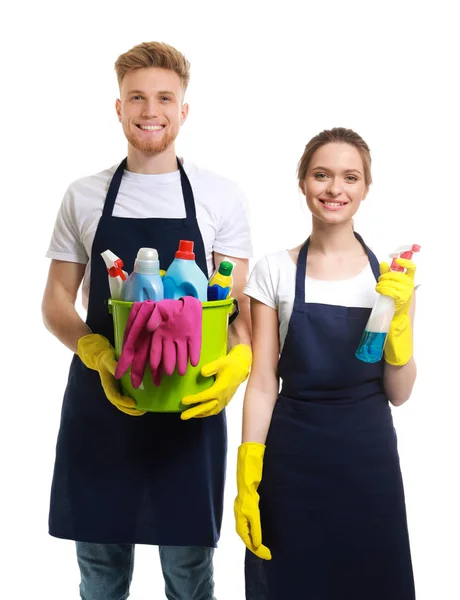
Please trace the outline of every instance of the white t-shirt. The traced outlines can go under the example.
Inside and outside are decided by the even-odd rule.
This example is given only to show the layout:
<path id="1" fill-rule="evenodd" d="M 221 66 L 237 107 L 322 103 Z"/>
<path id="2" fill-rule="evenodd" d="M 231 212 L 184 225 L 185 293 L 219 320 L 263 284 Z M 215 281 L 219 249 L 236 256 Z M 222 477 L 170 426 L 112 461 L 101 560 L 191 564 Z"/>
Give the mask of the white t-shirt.
<path id="1" fill-rule="evenodd" d="M 280 352 L 283 347 L 293 309 L 295 293 L 296 266 L 287 249 L 274 253 L 268 254 L 256 263 L 244 291 L 249 296 L 277 310 L 279 321 Z M 351 278 L 342 280 L 316 280 L 306 275 L 305 302 L 350 307 L 357 307 L 372 308 L 379 294 L 375 291 L 376 281 L 369 262 L 364 269 L 357 275 Z"/>
<path id="2" fill-rule="evenodd" d="M 189 178 L 194 195 L 198 223 L 203 238 L 209 275 L 213 273 L 213 251 L 235 258 L 250 258 L 252 251 L 245 196 L 235 183 L 219 175 L 184 162 L 183 166 Z M 110 181 L 118 164 L 95 175 L 80 179 L 71 184 L 65 194 L 56 221 L 50 245 L 46 256 L 51 259 L 87 264 L 82 286 L 82 304 L 87 309 L 89 289 L 92 245 L 103 208 Z M 126 218 L 186 218 L 185 209 L 180 179 L 180 171 L 156 175 L 141 174 L 125 171 L 122 180 L 112 216 Z"/>

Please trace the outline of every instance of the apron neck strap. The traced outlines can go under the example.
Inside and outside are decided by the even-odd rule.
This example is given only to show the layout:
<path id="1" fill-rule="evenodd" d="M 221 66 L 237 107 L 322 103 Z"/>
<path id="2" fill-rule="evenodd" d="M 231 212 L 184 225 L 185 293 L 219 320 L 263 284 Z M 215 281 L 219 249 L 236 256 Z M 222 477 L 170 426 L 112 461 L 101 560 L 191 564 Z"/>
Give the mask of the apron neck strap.
<path id="1" fill-rule="evenodd" d="M 105 201 L 102 216 L 105 217 L 111 217 L 112 215 L 118 193 L 121 183 L 124 171 L 126 168 L 127 162 L 127 158 L 124 158 L 117 168 L 111 180 Z M 195 203 L 191 185 L 180 160 L 176 157 L 178 167 L 180 174 L 182 190 L 187 219 L 196 219 L 196 214 Z"/>
<path id="2" fill-rule="evenodd" d="M 296 272 L 295 299 L 295 307 L 298 308 L 305 303 L 305 293 L 306 271 L 306 267 L 308 248 L 310 240 L 309 236 L 306 241 L 303 243 L 298 256 Z"/>
<path id="3" fill-rule="evenodd" d="M 310 236 L 303 244 L 300 250 L 298 257 L 296 272 L 295 299 L 295 307 L 298 308 L 305 303 L 306 268 L 308 248 L 310 240 Z M 378 260 L 374 254 L 366 245 L 362 237 L 358 233 L 354 232 L 355 237 L 361 244 L 366 252 L 374 275 L 377 280 L 380 275 L 380 269 Z"/>

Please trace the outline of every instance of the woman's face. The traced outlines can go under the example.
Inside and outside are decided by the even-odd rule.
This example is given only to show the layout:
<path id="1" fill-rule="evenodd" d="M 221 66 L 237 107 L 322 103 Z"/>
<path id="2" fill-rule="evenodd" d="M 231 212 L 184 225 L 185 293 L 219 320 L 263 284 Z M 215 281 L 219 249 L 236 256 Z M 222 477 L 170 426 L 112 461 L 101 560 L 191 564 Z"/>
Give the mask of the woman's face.
<path id="1" fill-rule="evenodd" d="M 312 156 L 302 188 L 305 194 L 308 207 L 314 216 L 322 221 L 333 224 L 340 223 L 351 220 L 358 209 L 362 200 L 366 197 L 368 189 L 364 177 L 364 167 L 360 153 L 355 147 L 345 143 L 331 142 L 320 147 Z"/>

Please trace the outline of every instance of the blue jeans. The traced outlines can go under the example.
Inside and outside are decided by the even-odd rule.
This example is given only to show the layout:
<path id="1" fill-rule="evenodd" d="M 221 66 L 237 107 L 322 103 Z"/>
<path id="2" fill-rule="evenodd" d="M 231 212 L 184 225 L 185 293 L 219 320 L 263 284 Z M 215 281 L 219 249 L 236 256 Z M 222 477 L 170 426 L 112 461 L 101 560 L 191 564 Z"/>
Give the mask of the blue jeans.
<path id="1" fill-rule="evenodd" d="M 128 544 L 103 544 L 80 542 L 76 542 L 77 557 L 81 575 L 80 594 L 82 600 L 126 600 L 129 596 L 129 590 L 133 572 L 134 562 L 134 545 Z M 214 549 L 205 547 L 192 547 L 160 546 L 159 551 L 162 569 L 165 582 L 165 592 L 168 600 L 215 600 L 214 594 L 213 567 L 212 561 Z"/>

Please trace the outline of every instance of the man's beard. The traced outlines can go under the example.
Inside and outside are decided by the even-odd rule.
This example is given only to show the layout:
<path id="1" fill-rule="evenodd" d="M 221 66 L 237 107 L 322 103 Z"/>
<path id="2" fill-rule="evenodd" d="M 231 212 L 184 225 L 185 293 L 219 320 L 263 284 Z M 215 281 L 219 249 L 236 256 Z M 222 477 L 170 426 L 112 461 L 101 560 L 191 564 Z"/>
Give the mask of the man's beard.
<path id="1" fill-rule="evenodd" d="M 160 154 L 166 150 L 175 140 L 177 134 L 175 135 L 172 133 L 168 133 L 162 136 L 161 140 L 140 140 L 134 133 L 130 132 L 127 135 L 128 142 L 136 149 L 146 154 L 155 155 Z"/>

